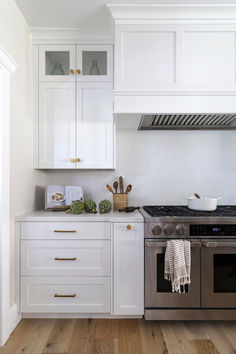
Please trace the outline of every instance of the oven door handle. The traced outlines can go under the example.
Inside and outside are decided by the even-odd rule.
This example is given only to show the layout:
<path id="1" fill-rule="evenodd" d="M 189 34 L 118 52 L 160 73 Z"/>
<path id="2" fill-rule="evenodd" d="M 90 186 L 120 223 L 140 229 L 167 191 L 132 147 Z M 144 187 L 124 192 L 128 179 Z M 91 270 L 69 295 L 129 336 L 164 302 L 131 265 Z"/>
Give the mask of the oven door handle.
<path id="1" fill-rule="evenodd" d="M 145 243 L 145 247 L 146 246 L 149 248 L 162 247 L 166 247 L 167 243 L 168 242 L 166 242 L 146 241 Z M 191 243 L 191 247 L 196 248 L 200 248 L 201 246 L 201 242 L 193 241 Z"/>
<path id="2" fill-rule="evenodd" d="M 236 242 L 222 242 L 206 241 L 202 241 L 201 245 L 204 247 L 209 248 L 226 247 L 236 247 Z"/>

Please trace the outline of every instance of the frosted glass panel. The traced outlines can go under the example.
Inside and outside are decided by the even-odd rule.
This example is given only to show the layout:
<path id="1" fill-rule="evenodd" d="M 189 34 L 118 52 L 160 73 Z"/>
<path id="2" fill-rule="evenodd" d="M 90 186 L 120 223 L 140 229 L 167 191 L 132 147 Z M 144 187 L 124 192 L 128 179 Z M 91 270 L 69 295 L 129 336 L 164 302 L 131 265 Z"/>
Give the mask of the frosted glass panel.
<path id="1" fill-rule="evenodd" d="M 83 51 L 82 56 L 82 74 L 85 75 L 107 75 L 107 52 L 105 51 Z"/>
<path id="2" fill-rule="evenodd" d="M 70 61 L 70 55 L 69 51 L 46 51 L 45 54 L 45 75 L 69 75 Z"/>

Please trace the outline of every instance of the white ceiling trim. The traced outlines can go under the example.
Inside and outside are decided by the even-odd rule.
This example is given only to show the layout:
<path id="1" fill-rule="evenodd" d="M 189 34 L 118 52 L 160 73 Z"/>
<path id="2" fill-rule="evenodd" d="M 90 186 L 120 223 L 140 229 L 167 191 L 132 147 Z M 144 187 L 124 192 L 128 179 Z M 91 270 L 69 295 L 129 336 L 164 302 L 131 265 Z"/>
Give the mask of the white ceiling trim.
<path id="1" fill-rule="evenodd" d="M 114 33 L 108 28 L 97 28 L 93 29 L 89 28 L 53 28 L 31 27 L 32 37 L 34 44 L 47 44 L 68 43 L 72 44 L 81 43 L 86 43 L 90 44 L 90 43 L 113 44 L 114 42 Z"/>
<path id="2" fill-rule="evenodd" d="M 135 20 L 141 19 L 152 20 L 150 19 L 169 20 L 230 20 L 236 20 L 236 5 L 232 4 L 224 4 L 226 5 L 218 4 L 176 4 L 170 4 L 166 5 L 162 4 L 139 5 L 117 4 L 118 5 L 108 4 L 108 7 L 112 14 L 112 15 L 116 22 L 118 20 L 137 19 Z"/>
<path id="3" fill-rule="evenodd" d="M 5 69 L 9 71 L 10 74 L 12 74 L 14 73 L 17 66 L 16 62 L 14 61 L 2 46 L 0 44 L 0 66 L 4 67 Z"/>

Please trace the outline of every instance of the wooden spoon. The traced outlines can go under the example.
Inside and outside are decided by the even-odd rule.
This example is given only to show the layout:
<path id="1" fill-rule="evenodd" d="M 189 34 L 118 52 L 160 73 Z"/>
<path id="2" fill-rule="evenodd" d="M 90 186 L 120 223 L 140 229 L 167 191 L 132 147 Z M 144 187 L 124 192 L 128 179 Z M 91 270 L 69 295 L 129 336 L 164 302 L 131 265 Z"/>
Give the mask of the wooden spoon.
<path id="1" fill-rule="evenodd" d="M 114 194 L 114 192 L 111 186 L 107 184 L 107 187 L 108 191 L 109 191 Z"/>
<path id="2" fill-rule="evenodd" d="M 126 194 L 130 192 L 132 189 L 132 185 L 130 184 L 128 185 L 127 186 L 125 194 L 126 192 Z"/>
<path id="3" fill-rule="evenodd" d="M 194 195 L 197 199 L 201 199 L 200 195 L 198 193 L 194 193 Z"/>
<path id="4" fill-rule="evenodd" d="M 116 180 L 113 184 L 114 190 L 115 188 L 115 192 L 117 195 L 118 187 L 118 183 Z"/>

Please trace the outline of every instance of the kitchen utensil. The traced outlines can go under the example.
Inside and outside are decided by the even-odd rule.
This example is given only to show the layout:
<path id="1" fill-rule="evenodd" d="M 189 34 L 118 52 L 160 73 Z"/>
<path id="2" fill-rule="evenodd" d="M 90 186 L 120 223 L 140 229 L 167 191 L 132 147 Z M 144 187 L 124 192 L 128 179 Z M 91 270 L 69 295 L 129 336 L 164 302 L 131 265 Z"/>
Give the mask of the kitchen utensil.
<path id="1" fill-rule="evenodd" d="M 126 207 L 122 209 L 119 209 L 119 212 L 123 212 L 127 213 L 132 212 L 136 210 L 139 210 L 140 208 L 141 207 L 137 207 L 129 206 L 131 207 Z"/>
<path id="2" fill-rule="evenodd" d="M 114 194 L 114 192 L 111 186 L 107 184 L 107 187 L 108 191 L 109 191 Z"/>
<path id="3" fill-rule="evenodd" d="M 124 194 L 124 181 L 123 176 L 120 176 L 119 178 L 120 192 L 122 194 Z"/>
<path id="4" fill-rule="evenodd" d="M 206 211 L 213 211 L 217 209 L 217 203 L 220 198 L 217 197 L 213 198 L 209 197 L 201 197 L 200 199 L 195 197 L 189 197 L 188 199 L 187 197 L 188 208 L 193 210 Z"/>
<path id="5" fill-rule="evenodd" d="M 126 192 L 124 193 L 128 193 L 132 190 L 132 186 L 133 185 L 129 184 L 126 189 Z"/>
<path id="6" fill-rule="evenodd" d="M 118 183 L 116 180 L 113 184 L 114 190 L 115 188 L 115 193 L 117 193 L 118 189 Z"/>
<path id="7" fill-rule="evenodd" d="M 194 193 L 194 195 L 197 199 L 201 199 L 200 195 L 198 193 Z"/>

